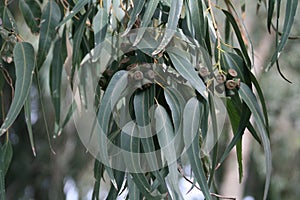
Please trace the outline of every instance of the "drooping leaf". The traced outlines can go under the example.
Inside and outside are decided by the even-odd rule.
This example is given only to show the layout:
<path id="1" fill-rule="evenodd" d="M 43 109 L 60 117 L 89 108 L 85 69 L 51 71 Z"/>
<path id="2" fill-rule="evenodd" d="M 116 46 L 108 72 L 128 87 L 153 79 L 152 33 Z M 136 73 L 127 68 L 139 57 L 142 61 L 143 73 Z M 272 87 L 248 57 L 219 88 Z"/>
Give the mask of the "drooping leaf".
<path id="1" fill-rule="evenodd" d="M 74 7 L 68 16 L 63 19 L 59 24 L 57 24 L 55 28 L 60 26 L 64 24 L 69 20 L 72 18 L 79 12 L 84 8 L 84 6 L 88 4 L 89 0 L 79 0 L 75 5 Z"/>
<path id="2" fill-rule="evenodd" d="M 3 10 L 2 22 L 2 26 L 9 30 L 10 30 L 18 34 L 19 33 L 18 31 L 17 24 L 14 17 L 8 7 L 5 6 Z"/>
<path id="3" fill-rule="evenodd" d="M 241 84 L 239 91 L 238 89 L 239 94 L 243 100 L 247 105 L 251 111 L 253 115 L 255 121 L 259 130 L 259 132 L 262 142 L 265 153 L 266 161 L 266 179 L 263 200 L 267 199 L 267 196 L 269 188 L 271 176 L 272 166 L 270 140 L 269 142 L 268 134 L 261 111 L 254 94 L 253 93 L 248 86 L 242 83 Z"/>
<path id="4" fill-rule="evenodd" d="M 172 1 L 169 15 L 166 29 L 164 35 L 160 44 L 157 48 L 152 54 L 153 55 L 155 55 L 161 52 L 169 43 L 173 37 L 177 28 L 178 23 L 183 5 L 183 0 L 178 0 L 176 1 Z"/>
<path id="5" fill-rule="evenodd" d="M 127 77 L 128 73 L 125 71 L 118 71 L 112 78 L 105 92 L 100 105 L 97 118 L 98 118 L 99 128 L 100 133 L 99 134 L 99 145 L 102 149 L 99 152 L 99 156 L 101 161 L 105 164 L 105 168 L 115 188 L 116 187 L 117 188 L 116 182 L 113 173 L 111 166 L 109 166 L 108 148 L 107 144 L 107 140 L 108 140 L 107 136 L 109 133 L 109 123 L 111 114 L 114 107 L 119 100 L 123 92 L 126 88 L 127 84 Z"/>
<path id="6" fill-rule="evenodd" d="M 123 36 L 127 35 L 131 29 L 137 19 L 137 18 L 142 10 L 146 1 L 147 0 L 134 0 L 133 3 L 134 6 L 132 12 L 131 10 L 130 18 L 129 23 L 128 21 L 127 27 L 125 31 L 122 35 Z"/>
<path id="7" fill-rule="evenodd" d="M 56 29 L 55 29 L 59 22 L 61 18 L 61 12 L 59 7 L 55 1 L 49 1 L 43 10 L 41 20 L 40 34 L 39 41 L 37 57 L 37 68 L 40 69 L 46 59 L 52 43 L 55 37 L 56 33 Z"/>
<path id="8" fill-rule="evenodd" d="M 60 115 L 61 111 L 60 107 L 61 99 L 61 91 L 62 75 L 63 65 L 67 57 L 66 39 L 65 30 L 62 38 L 59 39 L 55 42 L 53 50 L 53 57 L 52 62 L 50 68 L 50 91 L 55 111 L 55 116 L 56 124 L 60 124 Z"/>
<path id="9" fill-rule="evenodd" d="M 108 24 L 108 15 L 105 9 L 104 8 L 100 8 L 95 16 L 93 20 L 93 27 L 94 31 L 95 45 L 96 46 L 102 42 L 104 41 L 106 35 Z"/>
<path id="10" fill-rule="evenodd" d="M 13 99 L 10 108 L 6 117 L 0 129 L 0 136 L 11 126 L 17 117 L 23 106 L 26 100 L 31 87 L 33 73 L 35 65 L 34 50 L 31 44 L 25 42 L 17 43 L 15 47 L 13 52 L 15 65 L 16 74 L 15 93 L 16 94 Z"/>
<path id="11" fill-rule="evenodd" d="M 279 43 L 277 47 L 276 48 L 275 52 L 272 57 L 270 62 L 266 69 L 268 71 L 274 64 L 278 59 L 282 51 L 288 40 L 289 35 L 291 31 L 294 21 L 298 5 L 299 0 L 289 0 L 291 1 L 286 1 L 286 5 L 285 18 L 284 22 L 283 29 L 284 30 Z"/>
<path id="12" fill-rule="evenodd" d="M 248 52 L 246 47 L 245 42 L 243 39 L 241 31 L 236 21 L 230 12 L 227 11 L 223 9 L 222 10 L 226 16 L 226 17 L 232 26 L 232 27 L 235 32 L 235 34 L 239 43 L 243 56 L 243 58 L 245 61 L 247 67 L 250 68 L 251 68 L 252 64 L 251 63 L 250 56 L 249 58 Z"/>
<path id="13" fill-rule="evenodd" d="M 141 199 L 140 194 L 140 192 L 136 184 L 133 180 L 131 176 L 129 176 L 128 178 L 127 176 L 128 191 L 128 195 L 129 199 Z"/>
<path id="14" fill-rule="evenodd" d="M 24 106 L 25 120 L 27 127 L 27 129 L 29 137 L 30 143 L 33 153 L 34 156 L 36 156 L 36 154 L 34 142 L 32 127 L 31 118 L 31 99 L 30 95 L 28 95 L 27 100 L 25 102 Z"/>
<path id="15" fill-rule="evenodd" d="M 187 52 L 185 52 L 181 50 L 173 48 L 168 48 L 167 51 L 174 66 L 177 71 L 199 92 L 204 99 L 207 99 L 207 94 L 206 87 L 202 80 L 194 69 L 195 66 L 192 66 L 191 62 L 188 59 L 188 57 Z"/>
<path id="16" fill-rule="evenodd" d="M 19 7 L 22 14 L 24 18 L 26 23 L 31 30 L 32 33 L 36 33 L 39 32 L 39 27 L 41 15 L 42 14 L 40 6 L 35 0 L 20 0 L 19 3 Z"/>
<path id="17" fill-rule="evenodd" d="M 94 174 L 95 182 L 92 196 L 92 200 L 99 200 L 100 190 L 100 185 L 101 179 L 103 176 L 104 171 L 104 167 L 102 163 L 96 159 L 95 158 L 94 167 Z"/>
<path id="18" fill-rule="evenodd" d="M 160 0 L 151 0 L 153 1 L 148 1 L 147 7 L 144 14 L 142 21 L 141 19 L 141 24 L 137 35 L 135 40 L 133 44 L 133 46 L 136 46 L 141 40 L 146 30 L 146 28 L 149 24 L 158 5 Z"/>
<path id="19" fill-rule="evenodd" d="M 203 12 L 203 8 L 202 1 L 189 1 L 189 6 L 191 13 L 192 21 L 195 33 L 195 37 L 198 41 L 200 45 L 201 44 L 203 43 L 202 41 L 204 38 L 206 30 L 206 25 Z"/>
<path id="20" fill-rule="evenodd" d="M 2 146 L 0 143 L 0 198 L 4 200 L 5 198 L 5 176 L 10 165 L 11 160 L 13 155 L 12 145 L 11 145 L 10 141 L 8 141 Z"/>
<path id="21" fill-rule="evenodd" d="M 193 172 L 197 181 L 198 182 L 203 193 L 206 199 L 209 200 L 211 199 L 211 197 L 204 170 L 203 168 L 203 164 L 200 157 L 199 158 L 200 153 L 199 144 L 199 127 L 201 116 L 201 110 L 199 102 L 195 97 L 192 97 L 187 103 L 184 110 L 183 117 L 183 131 L 185 146 L 187 148 L 187 152 L 191 166 Z"/>
<path id="22" fill-rule="evenodd" d="M 174 133 L 172 125 L 169 117 L 166 111 L 162 106 L 158 105 L 158 106 L 155 111 L 156 127 L 157 135 L 160 146 L 164 159 L 169 169 L 169 174 L 167 178 L 169 181 L 170 187 L 173 189 L 168 193 L 174 193 L 175 197 L 178 197 L 175 199 L 183 199 L 182 195 L 178 186 L 179 184 L 178 176 L 177 163 L 177 158 L 175 144 L 176 138 L 175 140 L 176 135 Z"/>
<path id="23" fill-rule="evenodd" d="M 274 13 L 275 3 L 276 0 L 269 0 L 268 5 L 268 11 L 267 26 L 269 32 L 271 31 L 270 27 L 271 28 L 273 13 Z"/>

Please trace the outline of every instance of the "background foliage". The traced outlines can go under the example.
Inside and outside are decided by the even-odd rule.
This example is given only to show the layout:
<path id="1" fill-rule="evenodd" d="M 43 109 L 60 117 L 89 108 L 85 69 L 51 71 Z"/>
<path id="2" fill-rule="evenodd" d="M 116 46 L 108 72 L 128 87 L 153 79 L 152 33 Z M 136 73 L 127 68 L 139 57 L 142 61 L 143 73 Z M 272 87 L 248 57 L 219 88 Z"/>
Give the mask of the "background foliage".
<path id="1" fill-rule="evenodd" d="M 99 108 L 98 120 L 111 141 L 122 146 L 119 141 L 128 141 L 130 145 L 122 147 L 129 151 L 151 151 L 161 148 L 170 138 L 151 137 L 146 140 L 136 141 L 131 138 L 124 138 L 122 131 L 114 126 L 114 120 L 110 120 L 110 113 L 105 113 L 110 93 L 105 91 L 113 88 L 120 74 L 128 74 L 140 72 L 144 75 L 148 73 L 143 63 L 156 63 L 164 65 L 168 68 L 152 68 L 156 77 L 155 83 L 136 91 L 132 96 L 126 96 L 126 91 L 120 93 L 131 104 L 130 111 L 137 124 L 149 123 L 147 117 L 137 115 L 147 115 L 148 108 L 156 104 L 156 119 L 167 119 L 168 124 L 164 124 L 166 136 L 173 137 L 176 133 L 182 136 L 181 145 L 185 145 L 193 135 L 197 136 L 187 148 L 187 161 L 178 160 L 178 166 L 168 162 L 168 158 L 173 156 L 174 152 L 164 152 L 169 167 L 147 173 L 127 173 L 116 170 L 96 160 L 94 166 L 95 183 L 92 198 L 98 200 L 100 191 L 109 191 L 107 199 L 115 199 L 119 194 L 128 195 L 129 199 L 141 198 L 154 199 L 167 197 L 177 199 L 185 195 L 177 187 L 182 176 L 186 182 L 197 182 L 207 200 L 216 197 L 219 180 L 214 178 L 215 169 L 221 166 L 231 150 L 235 146 L 240 179 L 243 175 L 241 139 L 246 127 L 265 152 L 264 165 L 254 153 L 253 160 L 266 168 L 265 192 L 261 195 L 266 199 L 271 175 L 271 150 L 268 137 L 277 131 L 276 127 L 269 130 L 268 117 L 264 98 L 257 80 L 251 71 L 255 54 L 253 53 L 252 38 L 256 39 L 255 34 L 248 36 L 243 19 L 247 6 L 246 2 L 181 0 L 175 1 L 146 0 L 126 1 L 48 1 L 22 0 L 18 1 L 1 1 L 0 9 L 1 17 L 1 68 L 0 78 L 1 100 L 1 153 L 0 186 L 1 198 L 30 197 L 41 198 L 62 199 L 74 177 L 82 177 L 86 170 L 81 169 L 91 168 L 91 164 L 81 160 L 91 160 L 78 140 L 70 117 L 74 111 L 72 99 L 65 97 L 68 86 L 73 87 L 75 74 L 90 58 L 101 73 L 95 75 L 99 80 L 98 88 L 102 98 L 95 107 Z M 288 41 L 296 13 L 298 1 L 257 1 L 257 11 L 265 13 L 267 30 L 275 35 L 275 45 L 271 50 L 270 58 L 265 66 L 269 70 L 274 64 L 285 80 L 277 59 Z M 148 45 L 150 52 L 135 49 L 114 60 L 105 70 L 101 65 L 102 58 L 93 53 L 108 38 L 119 38 L 120 33 L 124 38 L 132 29 L 154 27 L 158 30 L 166 30 L 159 40 Z M 215 82 L 208 81 L 219 77 L 226 77 L 226 81 L 221 81 L 225 94 L 222 98 L 226 107 L 234 136 L 228 143 L 221 144 L 217 143 L 211 153 L 205 157 L 200 157 L 201 137 L 205 139 L 208 125 L 207 116 L 212 116 L 213 127 L 217 127 L 217 122 L 213 116 L 217 112 L 213 102 L 217 94 L 211 91 L 217 90 Z M 198 52 L 200 47 L 209 53 L 211 69 L 207 74 L 203 74 L 203 66 L 197 67 L 200 61 L 193 61 L 186 52 Z M 160 73 L 173 75 L 174 82 L 167 83 L 169 87 L 162 87 L 162 80 L 157 78 Z M 136 39 L 129 45 L 137 45 L 148 32 L 139 29 Z M 284 106 L 283 102 L 274 102 L 275 110 L 270 103 L 268 109 L 280 112 L 279 105 Z M 187 91 L 185 95 L 173 89 L 179 83 Z M 189 177 L 189 172 L 183 172 L 188 162 L 195 179 Z M 273 195 L 283 191 L 285 187 L 271 184 L 271 188 L 279 187 Z M 33 158 L 24 150 L 30 147 L 37 157 Z M 79 192 L 82 197 L 90 188 L 79 187 Z M 24 164 L 12 164 L 8 171 L 14 149 L 13 160 Z M 80 92 L 84 95 L 86 84 L 83 80 Z M 109 189 L 103 182 L 104 178 L 111 181 Z M 238 73 L 236 77 L 229 74 L 231 68 Z M 28 180 L 24 177 L 30 177 L 30 181 L 13 181 L 18 179 Z M 139 104 L 138 101 L 147 101 L 148 105 Z M 7 191 L 5 195 L 5 177 L 9 177 L 6 182 Z M 134 86 L 140 87 L 138 77 Z M 263 169 L 255 172 L 261 177 Z M 252 113 L 255 124 L 249 120 Z M 276 155 L 281 155 L 282 151 L 275 151 Z M 198 185 L 191 184 L 194 191 Z M 148 165 L 153 164 L 153 160 L 148 160 Z M 290 116 L 292 121 L 298 116 Z M 270 125 L 276 123 L 271 118 Z M 300 150 L 295 143 L 295 151 Z M 257 90 L 258 98 L 253 93 Z M 83 177 L 80 182 L 85 185 Z M 15 171 L 27 172 L 20 174 Z M 275 175 L 274 177 L 286 183 Z M 122 188 L 124 178 L 126 182 Z"/>

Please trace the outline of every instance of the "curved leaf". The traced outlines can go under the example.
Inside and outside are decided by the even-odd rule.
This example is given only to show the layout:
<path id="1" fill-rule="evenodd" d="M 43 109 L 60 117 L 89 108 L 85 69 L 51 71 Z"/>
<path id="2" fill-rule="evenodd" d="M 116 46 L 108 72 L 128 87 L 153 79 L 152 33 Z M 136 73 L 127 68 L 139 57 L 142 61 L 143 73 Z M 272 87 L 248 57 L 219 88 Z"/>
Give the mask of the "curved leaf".
<path id="1" fill-rule="evenodd" d="M 138 16 L 142 10 L 146 1 L 147 0 L 134 0 L 133 4 L 134 6 L 132 11 L 130 15 L 130 19 L 127 25 L 127 27 L 125 31 L 122 35 L 122 36 L 126 36 L 129 32 L 134 24 Z"/>
<path id="2" fill-rule="evenodd" d="M 171 6 L 167 24 L 166 30 L 163 38 L 160 44 L 157 48 L 152 54 L 153 55 L 155 55 L 161 52 L 169 43 L 172 39 L 174 35 L 177 28 L 178 23 L 182 9 L 183 5 L 183 0 L 174 0 L 171 2 Z"/>
<path id="3" fill-rule="evenodd" d="M 95 45 L 96 46 L 102 42 L 104 41 L 107 30 L 108 24 L 108 15 L 105 9 L 104 8 L 100 8 L 95 16 L 93 20 L 93 27 L 94 31 Z"/>
<path id="4" fill-rule="evenodd" d="M 208 95 L 206 89 L 206 87 L 202 80 L 198 75 L 194 69 L 194 67 L 188 59 L 188 57 L 187 52 L 185 52 L 181 50 L 173 48 L 168 48 L 167 51 L 174 66 L 177 71 L 197 90 L 204 99 L 207 99 Z"/>
<path id="5" fill-rule="evenodd" d="M 34 156 L 36 156 L 36 154 L 34 142 L 32 127 L 31 118 L 31 98 L 29 94 L 27 98 L 27 99 L 24 105 L 25 120 L 26 122 L 28 132 L 30 143 L 33 153 Z"/>
<path id="6" fill-rule="evenodd" d="M 271 61 L 267 67 L 266 70 L 268 71 L 274 64 L 278 59 L 280 55 L 281 52 L 286 44 L 293 25 L 299 1 L 297 0 L 288 0 L 290 1 L 286 1 L 286 5 L 285 18 L 284 22 L 283 29 L 284 30 L 279 43 L 277 47 L 276 46 L 276 50 L 271 59 Z"/>
<path id="7" fill-rule="evenodd" d="M 10 165 L 10 164 L 12 157 L 13 153 L 12 149 L 12 145 L 11 145 L 10 141 L 7 141 L 2 147 L 0 143 L 0 198 L 4 200 L 5 198 L 5 176 Z"/>
<path id="8" fill-rule="evenodd" d="M 270 183 L 271 173 L 272 169 L 271 152 L 270 142 L 268 137 L 268 133 L 264 123 L 263 117 L 258 104 L 255 96 L 248 86 L 243 83 L 242 82 L 239 90 L 239 94 L 243 100 L 248 106 L 252 113 L 254 117 L 254 119 L 258 127 L 263 146 L 265 152 L 266 160 L 266 178 L 264 194 L 263 200 L 267 199 L 267 196 Z"/>
<path id="9" fill-rule="evenodd" d="M 147 7 L 144 13 L 143 19 L 141 20 L 141 24 L 137 35 L 135 40 L 133 44 L 133 46 L 136 46 L 141 40 L 146 30 L 146 28 L 150 22 L 153 16 L 158 5 L 160 0 L 150 0 L 152 1 L 148 1 Z"/>
<path id="10" fill-rule="evenodd" d="M 22 14 L 24 18 L 26 23 L 29 27 L 31 30 L 31 32 L 35 33 L 39 32 L 39 27 L 41 15 L 42 14 L 40 6 L 35 0 L 20 0 L 19 3 L 19 7 Z"/>
<path id="11" fill-rule="evenodd" d="M 51 46 L 56 34 L 56 29 L 55 29 L 59 22 L 61 18 L 61 12 L 59 6 L 54 2 L 56 1 L 49 1 L 44 9 L 42 14 L 41 21 L 40 35 L 38 48 L 37 59 L 37 68 L 39 69 L 43 64 L 47 56 Z"/>
<path id="12" fill-rule="evenodd" d="M 199 101 L 195 98 L 197 97 L 192 97 L 187 103 L 184 110 L 183 117 L 183 132 L 185 145 L 187 149 L 187 153 L 189 158 L 190 163 L 196 179 L 199 184 L 202 191 L 206 199 L 209 200 L 211 199 L 211 197 L 204 170 L 203 168 L 203 164 L 199 156 L 200 154 L 199 143 L 198 138 L 199 140 L 199 128 L 201 117 L 201 115 L 200 110 L 201 112 Z"/>
<path id="13" fill-rule="evenodd" d="M 17 117 L 23 106 L 27 98 L 31 86 L 33 73 L 35 65 L 34 50 L 31 44 L 25 42 L 17 43 L 15 47 L 13 52 L 16 72 L 16 76 L 15 93 L 16 94 L 13 99 L 10 108 L 6 117 L 0 129 L 0 136 L 11 126 Z"/>

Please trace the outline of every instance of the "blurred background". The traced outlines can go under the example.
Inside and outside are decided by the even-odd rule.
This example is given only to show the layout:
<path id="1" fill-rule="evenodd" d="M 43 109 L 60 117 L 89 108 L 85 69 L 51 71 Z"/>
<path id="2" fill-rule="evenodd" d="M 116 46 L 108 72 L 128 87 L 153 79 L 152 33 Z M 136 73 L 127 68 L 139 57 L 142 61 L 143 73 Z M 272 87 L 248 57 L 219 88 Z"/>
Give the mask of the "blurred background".
<path id="1" fill-rule="evenodd" d="M 13 159 L 6 178 L 7 200 L 22 199 L 66 199 L 70 200 L 83 199 L 91 199 L 94 181 L 93 172 L 94 160 L 81 143 L 74 126 L 71 121 L 59 137 L 53 138 L 52 134 L 54 125 L 54 114 L 48 90 L 43 91 L 43 97 L 40 101 L 36 85 L 31 89 L 32 105 L 32 119 L 37 156 L 33 156 L 29 140 L 23 112 L 10 130 L 9 136 L 12 143 L 14 152 Z M 264 68 L 269 60 L 274 46 L 274 35 L 267 33 L 266 24 L 266 12 L 263 5 L 256 15 L 256 4 L 247 4 L 245 16 L 245 24 L 253 41 L 255 64 L 254 72 L 260 77 L 260 83 L 263 90 L 268 108 L 270 123 L 270 133 L 273 158 L 273 171 L 268 199 L 277 200 L 282 199 L 297 200 L 300 195 L 299 185 L 300 177 L 300 106 L 300 40 L 290 40 L 279 60 L 282 72 L 293 83 L 291 84 L 282 79 L 275 67 L 265 74 Z M 252 138 L 245 135 L 244 142 L 244 166 L 245 174 L 242 184 L 238 184 L 238 172 L 237 163 L 234 156 L 229 158 L 219 170 L 217 178 L 222 195 L 233 197 L 259 200 L 263 195 L 265 174 L 264 173 L 265 165 L 263 150 Z M 11 89 L 6 84 L 2 100 L 5 104 L 4 110 L 7 111 L 11 96 Z M 300 35 L 300 14 L 298 13 L 292 35 Z M 46 120 L 50 135 L 49 140 L 45 127 L 45 123 L 41 109 L 41 100 L 45 106 Z M 202 199 L 197 192 L 186 195 L 187 199 Z M 16 18 L 20 18 L 18 8 L 15 0 L 11 5 L 15 10 L 14 14 Z M 227 133 L 220 139 L 227 143 L 232 133 Z M 104 191 L 110 186 L 102 184 L 100 188 Z M 14 74 L 14 69 L 10 68 L 9 73 Z M 28 36 L 33 42 L 35 36 Z M 47 73 L 47 63 L 43 70 Z M 51 151 L 50 143 L 55 153 Z M 105 198 L 105 192 L 100 194 Z M 189 187 L 183 190 L 188 191 Z M 25 32 L 23 36 L 27 37 Z"/>

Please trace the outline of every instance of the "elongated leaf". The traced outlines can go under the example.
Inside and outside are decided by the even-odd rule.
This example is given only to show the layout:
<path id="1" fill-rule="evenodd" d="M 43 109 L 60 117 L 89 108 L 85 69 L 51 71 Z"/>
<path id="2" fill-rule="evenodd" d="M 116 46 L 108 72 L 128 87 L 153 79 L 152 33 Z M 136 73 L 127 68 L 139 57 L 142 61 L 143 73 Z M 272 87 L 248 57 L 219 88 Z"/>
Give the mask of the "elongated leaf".
<path id="1" fill-rule="evenodd" d="M 232 26 L 232 27 L 235 32 L 235 34 L 237 38 L 243 55 L 243 60 L 244 58 L 247 67 L 250 68 L 251 68 L 252 65 L 251 62 L 245 43 L 242 36 L 241 30 L 240 30 L 238 25 L 236 21 L 230 12 L 227 11 L 223 9 L 222 10 L 226 16 L 226 17 Z"/>
<path id="2" fill-rule="evenodd" d="M 14 17 L 8 7 L 4 7 L 2 19 L 2 26 L 18 34 L 19 33 L 18 31 L 17 24 L 14 18 Z"/>
<path id="3" fill-rule="evenodd" d="M 100 8 L 94 18 L 93 21 L 94 36 L 95 40 L 95 46 L 99 44 L 104 41 L 106 35 L 108 24 L 108 15 L 105 9 L 104 8 Z"/>
<path id="4" fill-rule="evenodd" d="M 61 91 L 61 84 L 63 65 L 67 57 L 66 41 L 65 38 L 66 40 L 65 30 L 62 38 L 59 39 L 55 42 L 53 50 L 53 57 L 52 62 L 50 68 L 50 91 L 55 111 L 55 115 L 56 123 L 59 124 L 60 122 L 60 115 Z"/>
<path id="5" fill-rule="evenodd" d="M 134 6 L 132 11 L 130 15 L 130 19 L 127 25 L 127 27 L 125 31 L 122 35 L 123 36 L 127 35 L 131 29 L 140 13 L 142 10 L 146 1 L 147 0 L 134 0 L 133 2 Z"/>
<path id="6" fill-rule="evenodd" d="M 88 5 L 89 0 L 79 0 L 75 5 L 74 7 L 68 16 L 58 24 L 56 26 L 58 27 L 62 25 L 75 16 L 78 12 L 82 10 L 87 3 Z"/>
<path id="7" fill-rule="evenodd" d="M 178 23 L 183 4 L 183 0 L 179 0 L 175 1 L 172 1 L 169 15 L 166 30 L 164 36 L 160 44 L 157 48 L 152 54 L 153 55 L 155 55 L 161 52 L 169 43 L 172 39 L 174 35 L 177 28 Z"/>
<path id="8" fill-rule="evenodd" d="M 277 0 L 269 0 L 268 5 L 268 14 L 267 23 L 267 27 L 269 32 L 271 31 L 270 28 L 271 28 L 273 13 L 274 13 L 275 1 Z"/>
<path id="9" fill-rule="evenodd" d="M 100 136 L 99 141 L 99 145 L 102 149 L 99 153 L 100 159 L 105 165 L 106 170 L 115 188 L 117 189 L 117 187 L 113 173 L 112 169 L 109 165 L 108 151 L 107 142 L 108 139 L 107 136 L 109 133 L 109 125 L 110 117 L 112 113 L 112 111 L 115 105 L 120 99 L 121 96 L 127 85 L 127 75 L 128 75 L 126 71 L 118 71 L 112 78 L 110 82 L 102 99 L 99 109 L 98 116 L 97 115 L 99 126 Z"/>
<path id="10" fill-rule="evenodd" d="M 36 154 L 34 142 L 32 127 L 31 118 L 31 98 L 29 94 L 27 98 L 27 99 L 24 105 L 25 120 L 27 127 L 29 137 L 31 146 L 33 153 L 34 156 L 36 156 Z"/>
<path id="11" fill-rule="evenodd" d="M 95 158 L 94 169 L 94 174 L 95 182 L 92 196 L 92 200 L 99 200 L 100 188 L 100 184 L 102 176 L 103 178 L 104 169 L 103 164 L 99 161 L 96 159 Z"/>
<path id="12" fill-rule="evenodd" d="M 195 97 L 192 97 L 187 103 L 184 110 L 183 119 L 183 130 L 184 140 L 186 148 L 188 148 L 187 152 L 191 166 L 192 169 L 196 179 L 199 184 L 202 191 L 206 199 L 209 200 L 211 199 L 211 197 L 204 170 L 203 168 L 203 164 L 199 156 L 200 155 L 199 142 L 199 127 L 201 116 L 200 110 L 200 105 L 198 101 Z"/>
<path id="13" fill-rule="evenodd" d="M 129 199 L 141 199 L 140 194 L 140 192 L 136 184 L 133 180 L 132 177 L 129 176 L 127 179 L 128 188 L 129 192 L 128 190 L 128 195 Z"/>
<path id="14" fill-rule="evenodd" d="M 0 198 L 4 200 L 5 198 L 5 176 L 10 165 L 10 164 L 12 157 L 13 153 L 12 148 L 10 141 L 7 141 L 2 147 L 0 143 Z"/>
<path id="15" fill-rule="evenodd" d="M 160 0 L 150 0 L 152 1 L 148 1 L 147 7 L 144 14 L 142 21 L 141 19 L 141 24 L 137 35 L 135 40 L 133 44 L 133 46 L 136 46 L 141 40 L 146 30 L 146 28 L 149 24 L 154 14 Z"/>
<path id="16" fill-rule="evenodd" d="M 194 69 L 194 67 L 188 59 L 189 55 L 188 57 L 187 52 L 182 51 L 174 48 L 168 48 L 167 51 L 174 66 L 177 71 L 197 90 L 204 99 L 207 99 L 207 94 L 206 87 L 202 80 L 198 75 Z"/>
<path id="17" fill-rule="evenodd" d="M 271 152 L 270 142 L 268 137 L 268 133 L 264 123 L 263 117 L 256 99 L 255 96 L 248 86 L 242 83 L 239 90 L 239 94 L 243 100 L 248 106 L 252 113 L 254 117 L 254 119 L 258 127 L 260 135 L 262 141 L 266 159 L 266 180 L 264 194 L 263 200 L 267 199 L 267 196 L 270 183 L 271 173 L 272 169 Z"/>
<path id="18" fill-rule="evenodd" d="M 272 67 L 279 57 L 280 54 L 286 44 L 293 25 L 299 1 L 297 0 L 289 0 L 291 1 L 286 1 L 286 5 L 285 18 L 284 22 L 283 29 L 284 30 L 279 43 L 274 54 L 273 55 L 271 61 L 266 69 L 267 71 Z"/>
<path id="19" fill-rule="evenodd" d="M 191 13 L 192 21 L 195 33 L 195 37 L 201 45 L 203 43 L 202 41 L 204 38 L 206 30 L 206 24 L 204 18 L 203 12 L 203 8 L 202 1 L 189 1 L 189 5 Z"/>
<path id="20" fill-rule="evenodd" d="M 59 22 L 61 18 L 61 14 L 59 6 L 54 2 L 56 1 L 49 1 L 44 9 L 42 14 L 41 21 L 40 35 L 38 48 L 37 59 L 37 65 L 38 69 L 41 67 L 44 62 L 49 51 L 56 34 L 56 29 L 55 29 Z"/>
<path id="21" fill-rule="evenodd" d="M 169 193 L 173 193 L 177 200 L 178 198 L 183 199 L 182 195 L 178 186 L 179 185 L 177 165 L 177 158 L 175 146 L 175 137 L 172 125 L 169 117 L 166 111 L 163 106 L 158 106 L 155 111 L 156 127 L 157 135 L 161 150 L 164 157 L 167 162 L 167 165 L 169 169 L 169 174 L 167 179 L 169 180 L 170 185 L 172 189 Z"/>
<path id="22" fill-rule="evenodd" d="M 23 106 L 26 100 L 31 87 L 33 73 L 35 65 L 34 50 L 31 44 L 25 42 L 17 43 L 15 47 L 13 52 L 15 65 L 16 74 L 15 93 L 16 94 L 13 99 L 10 108 L 6 117 L 0 129 L 0 136 L 11 126 L 17 117 Z"/>
<path id="23" fill-rule="evenodd" d="M 41 9 L 38 3 L 34 0 L 20 0 L 19 3 L 19 7 L 22 14 L 24 18 L 26 23 L 29 27 L 31 30 L 31 32 L 35 33 L 39 32 L 39 27 L 41 15 L 42 14 Z"/>

